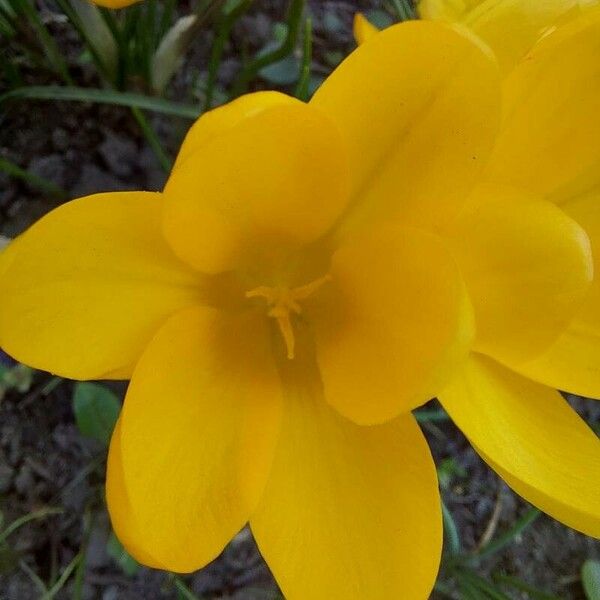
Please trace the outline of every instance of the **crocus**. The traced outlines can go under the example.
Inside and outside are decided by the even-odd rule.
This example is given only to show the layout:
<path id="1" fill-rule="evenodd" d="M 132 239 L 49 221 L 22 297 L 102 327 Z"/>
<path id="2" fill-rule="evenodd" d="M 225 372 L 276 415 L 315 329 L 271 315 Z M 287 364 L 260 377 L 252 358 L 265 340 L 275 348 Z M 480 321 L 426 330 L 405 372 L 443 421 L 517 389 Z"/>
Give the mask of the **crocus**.
<path id="1" fill-rule="evenodd" d="M 475 3 L 465 22 L 475 22 L 474 33 L 483 35 L 502 64 L 505 105 L 496 144 L 479 181 L 459 214 L 436 230 L 452 244 L 474 306 L 476 326 L 474 351 L 461 373 L 439 394 L 440 401 L 486 461 L 521 495 L 564 523 L 590 535 L 600 538 L 600 441 L 554 388 L 593 398 L 600 398 L 600 277 L 600 261 L 600 12 L 587 5 L 587 11 L 573 2 L 500 2 Z M 450 2 L 422 2 L 421 9 L 446 6 L 456 6 Z M 528 33 L 521 38 L 511 32 Z"/>
<path id="2" fill-rule="evenodd" d="M 123 8 L 141 1 L 142 0 L 92 0 L 96 5 L 104 7 L 114 9 Z"/>
<path id="3" fill-rule="evenodd" d="M 76 379 L 132 378 L 109 452 L 107 498 L 114 528 L 127 549 L 144 564 L 182 572 L 194 570 L 214 559 L 247 521 L 285 596 L 292 599 L 427 598 L 436 575 L 441 547 L 441 517 L 435 470 L 428 448 L 410 410 L 442 391 L 467 356 L 473 337 L 473 313 L 453 254 L 434 230 L 463 204 L 491 150 L 500 114 L 500 80 L 494 59 L 469 37 L 444 24 L 416 22 L 393 27 L 353 53 L 325 82 L 309 105 L 277 93 L 254 93 L 204 115 L 188 133 L 163 193 L 130 192 L 101 194 L 75 200 L 50 213 L 8 247 L 0 262 L 0 344 L 9 354 L 33 366 Z"/>

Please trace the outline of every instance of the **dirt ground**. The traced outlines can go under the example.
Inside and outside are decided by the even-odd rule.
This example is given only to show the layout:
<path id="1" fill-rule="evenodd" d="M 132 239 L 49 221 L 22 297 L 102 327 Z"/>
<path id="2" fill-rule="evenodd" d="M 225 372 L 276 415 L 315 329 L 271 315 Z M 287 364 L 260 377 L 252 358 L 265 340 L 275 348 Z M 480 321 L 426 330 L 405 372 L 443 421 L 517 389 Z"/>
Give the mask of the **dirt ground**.
<path id="1" fill-rule="evenodd" d="M 125 600 L 186 598 L 170 575 L 143 568 L 128 575 L 106 549 L 110 531 L 103 498 L 105 448 L 81 435 L 75 425 L 72 407 L 72 383 L 64 381 L 48 392 L 49 374 L 36 373 L 30 389 L 23 393 L 12 390 L 0 401 L 0 508 L 4 527 L 23 515 L 50 507 L 62 510 L 19 527 L 0 548 L 0 600 L 25 600 L 41 598 L 36 576 L 47 582 L 63 571 L 82 547 L 86 548 L 84 568 L 80 569 L 82 600 Z M 96 192 L 129 189 L 160 190 L 166 178 L 127 108 L 72 103 L 14 102 L 0 114 L 0 155 L 66 190 L 69 198 Z M 473 451 L 452 422 L 425 423 L 424 428 L 438 464 L 451 458 L 442 496 L 454 517 L 466 552 L 509 529 L 529 507 L 500 481 Z M 588 558 L 600 557 L 600 545 L 543 515 L 509 546 L 477 567 L 482 575 L 505 572 L 566 600 L 584 598 L 579 578 L 580 565 Z M 238 535 L 215 562 L 183 580 L 198 598 L 275 599 L 281 596 L 247 529 Z M 315 50 L 313 70 L 324 75 L 352 48 L 351 19 L 356 10 L 380 8 L 381 1 L 316 1 L 309 3 L 314 17 Z M 219 73 L 219 83 L 226 88 L 239 65 L 239 48 L 255 51 L 270 41 L 273 23 L 283 21 L 285 1 L 257 0 L 249 13 L 237 24 Z M 27 184 L 0 172 L 0 234 L 12 237 L 63 200 L 43 195 Z M 175 91 L 188 89 L 191 78 L 205 71 L 213 33 L 206 32 L 189 56 L 186 65 L 173 84 Z M 189 122 L 148 115 L 168 152 L 173 156 Z M 591 425 L 600 426 L 600 403 L 572 397 L 573 404 Z M 66 53 L 76 55 L 76 36 L 58 23 L 54 28 Z M 74 75 L 80 85 L 97 85 L 92 67 L 74 66 Z M 73 598 L 76 576 L 55 597 L 59 599 Z M 33 69 L 29 75 L 31 84 L 52 83 Z M 453 586 L 443 571 L 441 581 Z M 124 387 L 115 388 L 122 395 Z"/>

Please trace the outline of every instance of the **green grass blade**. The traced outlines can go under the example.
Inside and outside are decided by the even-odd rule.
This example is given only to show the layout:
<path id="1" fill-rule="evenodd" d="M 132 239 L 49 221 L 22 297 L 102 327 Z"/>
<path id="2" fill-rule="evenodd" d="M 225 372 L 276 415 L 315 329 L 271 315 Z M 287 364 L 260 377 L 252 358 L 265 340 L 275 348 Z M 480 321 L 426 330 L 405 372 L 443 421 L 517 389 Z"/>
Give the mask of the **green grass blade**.
<path id="1" fill-rule="evenodd" d="M 79 552 L 65 568 L 63 572 L 60 577 L 48 592 L 41 596 L 40 600 L 52 600 L 62 589 L 69 578 L 79 563 L 82 559 L 82 556 Z"/>
<path id="2" fill-rule="evenodd" d="M 196 106 L 173 102 L 165 99 L 151 97 L 140 94 L 121 92 L 113 90 L 64 86 L 29 86 L 19 88 L 0 95 L 0 105 L 10 100 L 46 100 L 75 101 L 110 104 L 147 110 L 194 120 L 199 116 L 200 111 Z"/>
<path id="3" fill-rule="evenodd" d="M 307 101 L 309 93 L 309 86 L 311 70 L 312 54 L 312 21 L 310 17 L 306 19 L 305 24 L 303 40 L 303 50 L 300 77 L 294 95 L 302 101 Z"/>
<path id="4" fill-rule="evenodd" d="M 442 511 L 444 531 L 446 535 L 451 553 L 454 555 L 460 554 L 461 550 L 461 544 L 458 529 L 451 513 L 443 501 L 442 503 Z"/>
<path id="5" fill-rule="evenodd" d="M 47 180 L 24 169 L 4 158 L 0 157 L 0 170 L 8 174 L 9 175 L 27 182 L 28 184 L 44 193 L 48 194 L 54 197 L 61 199 L 65 198 L 67 195 L 66 191 L 56 185 L 52 182 Z"/>
<path id="6" fill-rule="evenodd" d="M 131 110 L 146 139 L 159 161 L 161 166 L 165 173 L 169 173 L 172 166 L 172 161 L 166 154 L 158 137 L 148 122 L 142 111 L 138 107 L 133 107 Z"/>
<path id="7" fill-rule="evenodd" d="M 482 548 L 476 555 L 479 559 L 486 558 L 498 552 L 508 545 L 513 542 L 514 538 L 520 534 L 536 520 L 542 513 L 536 508 L 532 508 L 524 514 L 508 531 Z"/>
<path id="8" fill-rule="evenodd" d="M 515 577 L 507 575 L 499 574 L 494 576 L 494 580 L 497 582 L 524 592 L 533 600 L 561 600 L 557 596 L 551 595 L 539 590 Z"/>
<path id="9" fill-rule="evenodd" d="M 244 66 L 232 89 L 231 97 L 235 97 L 246 91 L 248 85 L 261 70 L 267 66 L 282 60 L 294 51 L 298 35 L 302 15 L 304 7 L 304 0 L 291 0 L 287 24 L 288 25 L 286 37 L 278 48 L 269 53 L 258 56 Z"/>
<path id="10" fill-rule="evenodd" d="M 18 7 L 36 32 L 48 58 L 48 62 L 67 84 L 72 85 L 73 81 L 69 73 L 68 68 L 61 51 L 58 47 L 54 39 L 41 19 L 35 6 L 28 0 L 19 0 Z"/>
<path id="11" fill-rule="evenodd" d="M 220 65 L 226 41 L 229 37 L 230 32 L 235 23 L 240 17 L 250 6 L 252 0 L 241 0 L 239 4 L 228 13 L 222 10 L 217 29 L 217 35 L 213 44 L 209 60 L 205 99 L 203 110 L 209 110 L 212 106 L 214 90 L 216 84 L 218 67 Z"/>
<path id="12" fill-rule="evenodd" d="M 12 522 L 0 535 L 0 544 L 5 542 L 8 537 L 22 526 L 31 521 L 42 519 L 52 515 L 63 514 L 63 509 L 50 508 L 44 508 L 34 512 L 25 515 Z"/>
<path id="13" fill-rule="evenodd" d="M 461 571 L 461 576 L 479 591 L 492 600 L 512 600 L 507 595 L 483 578 L 470 571 Z"/>

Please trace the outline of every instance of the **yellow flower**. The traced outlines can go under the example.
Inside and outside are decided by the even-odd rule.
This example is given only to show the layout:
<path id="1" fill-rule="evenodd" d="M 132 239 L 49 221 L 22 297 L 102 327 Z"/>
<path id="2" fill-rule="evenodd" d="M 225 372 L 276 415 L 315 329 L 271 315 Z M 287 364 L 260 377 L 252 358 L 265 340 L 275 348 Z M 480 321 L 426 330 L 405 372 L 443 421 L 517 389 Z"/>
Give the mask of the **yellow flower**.
<path id="1" fill-rule="evenodd" d="M 213 560 L 247 520 L 285 595 L 290 599 L 427 598 L 435 578 L 441 549 L 441 516 L 434 465 L 423 437 L 409 410 L 441 391 L 467 355 L 472 341 L 472 311 L 456 261 L 434 230 L 460 208 L 491 151 L 500 116 L 500 76 L 490 55 L 452 27 L 431 22 L 414 22 L 389 29 L 352 54 L 323 85 L 309 105 L 277 93 L 251 94 L 203 116 L 189 131 L 164 193 L 125 192 L 95 195 L 73 201 L 53 211 L 15 241 L 2 256 L 0 287 L 0 346 L 21 361 L 72 378 L 130 378 L 131 382 L 110 450 L 107 495 L 114 528 L 129 551 L 146 565 L 189 572 Z"/>
<path id="2" fill-rule="evenodd" d="M 91 0 L 96 4 L 103 7 L 108 8 L 114 9 L 123 8 L 141 1 L 142 0 Z"/>
<path id="3" fill-rule="evenodd" d="M 440 400 L 483 458 L 520 494 L 562 522 L 593 536 L 600 537 L 600 441 L 553 388 L 600 399 L 600 277 L 588 285 L 593 271 L 600 271 L 600 10 L 573 11 L 569 20 L 560 9 L 572 9 L 574 2 L 494 2 L 484 33 L 494 52 L 504 59 L 504 115 L 495 146 L 481 179 L 457 218 L 449 220 L 440 231 L 453 246 L 474 306 L 477 332 L 472 356 L 462 373 L 440 394 Z M 520 59 L 509 69 L 509 56 L 516 56 L 513 32 L 525 31 L 529 33 L 521 40 Z M 528 35 L 549 25 L 548 14 L 562 22 L 537 40 Z M 542 4 L 547 14 L 536 13 Z"/>
<path id="4" fill-rule="evenodd" d="M 363 43 L 374 35 L 380 31 L 372 24 L 360 13 L 356 13 L 353 22 L 353 34 L 355 39 L 359 44 Z"/>
<path id="5" fill-rule="evenodd" d="M 443 20 L 462 24 L 475 33 L 494 49 L 502 69 L 506 72 L 512 68 L 516 62 L 522 58 L 538 39 L 562 22 L 567 21 L 576 16 L 588 7 L 599 4 L 596 0 L 420 0 L 418 7 L 421 18 Z"/>

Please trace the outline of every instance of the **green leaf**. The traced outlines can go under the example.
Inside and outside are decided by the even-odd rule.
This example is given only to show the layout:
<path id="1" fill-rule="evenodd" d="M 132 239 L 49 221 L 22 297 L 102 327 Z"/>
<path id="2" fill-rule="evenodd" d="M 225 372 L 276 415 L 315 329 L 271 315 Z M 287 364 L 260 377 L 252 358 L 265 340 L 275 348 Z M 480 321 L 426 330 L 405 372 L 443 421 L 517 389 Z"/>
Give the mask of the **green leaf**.
<path id="1" fill-rule="evenodd" d="M 67 192 L 54 184 L 54 183 L 23 169 L 14 163 L 0 156 L 0 171 L 4 172 L 13 177 L 21 179 L 25 181 L 33 187 L 41 191 L 58 199 L 66 198 Z M 2 239 L 0 239 L 0 251 L 4 246 Z M 0 96 L 1 103 L 2 96 Z"/>
<path id="2" fill-rule="evenodd" d="M 197 23 L 198 19 L 196 15 L 190 15 L 179 18 L 169 30 L 161 42 L 152 59 L 152 84 L 155 92 L 162 94 L 166 86 L 175 72 L 179 67 L 187 51 L 197 29 Z"/>
<path id="3" fill-rule="evenodd" d="M 379 29 L 385 29 L 393 24 L 393 20 L 387 12 L 380 10 L 375 9 L 367 12 L 366 16 L 369 22 Z"/>
<path id="4" fill-rule="evenodd" d="M 2 374 L 2 383 L 9 389 L 14 389 L 22 394 L 29 391 L 33 382 L 34 370 L 22 364 L 17 364 Z"/>
<path id="5" fill-rule="evenodd" d="M 458 555 L 461 551 L 461 543 L 458 528 L 451 513 L 442 500 L 441 507 L 442 507 L 443 525 L 446 540 L 447 540 L 451 555 Z"/>
<path id="6" fill-rule="evenodd" d="M 140 94 L 121 92 L 105 89 L 83 88 L 68 86 L 28 86 L 15 89 L 0 96 L 0 104 L 10 100 L 30 99 L 35 100 L 53 100 L 91 102 L 134 107 L 194 120 L 199 116 L 200 112 L 199 108 L 195 106 L 173 102 L 164 99 L 151 97 Z"/>
<path id="7" fill-rule="evenodd" d="M 71 24 L 78 32 L 85 45 L 85 50 L 80 59 L 94 61 L 100 73 L 110 82 L 115 83 L 118 61 L 118 49 L 116 40 L 103 18 L 98 8 L 92 3 L 86 0 L 55 0 L 67 17 Z"/>
<path id="8" fill-rule="evenodd" d="M 460 571 L 460 576 L 474 588 L 481 593 L 482 593 L 484 598 L 488 598 L 494 600 L 511 600 L 503 591 L 497 588 L 486 580 L 475 573 L 467 569 Z"/>
<path id="9" fill-rule="evenodd" d="M 126 575 L 131 576 L 135 575 L 140 568 L 139 563 L 132 557 L 128 553 L 112 531 L 107 543 L 107 552 Z"/>
<path id="10" fill-rule="evenodd" d="M 448 489 L 454 477 L 463 478 L 467 477 L 467 471 L 452 457 L 443 459 L 437 469 L 440 487 L 445 490 Z"/>
<path id="11" fill-rule="evenodd" d="M 590 559 L 585 562 L 581 571 L 582 583 L 587 600 L 600 600 L 600 561 Z"/>
<path id="12" fill-rule="evenodd" d="M 271 84 L 278 85 L 289 85 L 296 82 L 299 79 L 301 66 L 300 61 L 297 57 L 290 55 L 282 60 L 273 64 L 264 67 L 260 72 L 260 76 Z M 270 52 L 274 46 L 267 47 L 267 52 Z"/>
<path id="13" fill-rule="evenodd" d="M 494 579 L 497 583 L 504 584 L 504 586 L 509 586 L 518 590 L 525 592 L 531 600 L 561 600 L 557 597 L 538 589 L 515 577 L 502 574 L 494 574 Z"/>
<path id="14" fill-rule="evenodd" d="M 116 395 L 105 387 L 94 383 L 83 382 L 76 384 L 73 399 L 73 407 L 77 425 L 81 433 L 85 436 L 93 438 L 107 445 L 108 444 L 119 415 L 121 405 Z"/>

